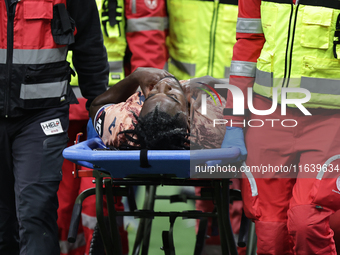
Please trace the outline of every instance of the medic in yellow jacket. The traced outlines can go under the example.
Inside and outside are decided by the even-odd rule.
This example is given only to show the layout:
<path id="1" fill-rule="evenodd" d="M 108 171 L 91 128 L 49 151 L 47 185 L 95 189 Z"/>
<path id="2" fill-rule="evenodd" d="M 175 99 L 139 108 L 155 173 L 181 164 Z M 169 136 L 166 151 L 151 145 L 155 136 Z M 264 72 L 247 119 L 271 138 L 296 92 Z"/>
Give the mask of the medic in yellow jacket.
<path id="1" fill-rule="evenodd" d="M 169 72 L 179 79 L 186 79 L 208 75 L 217 78 L 228 78 L 233 46 L 236 41 L 235 36 L 236 24 L 238 8 L 237 9 L 238 0 L 232 0 L 202 1 L 180 0 L 167 0 L 168 11 L 169 15 L 169 36 L 167 39 L 167 44 L 169 51 Z"/>
<path id="2" fill-rule="evenodd" d="M 239 0 L 239 15 L 236 28 L 237 36 L 230 72 L 230 83 L 242 91 L 247 103 L 245 107 L 252 105 L 250 114 L 236 115 L 236 95 L 229 90 L 225 112 L 228 128 L 245 129 L 245 142 L 248 152 L 246 164 L 250 169 L 242 180 L 242 191 L 246 215 L 255 220 L 256 232 L 258 237 L 257 254 L 336 254 L 332 231 L 329 225 L 329 218 L 335 211 L 340 209 L 340 171 L 339 166 L 340 102 L 339 21 L 340 1 L 299 0 L 294 1 L 288 0 L 253 1 Z M 284 112 L 284 98 L 300 100 L 301 104 L 289 104 Z M 241 135 L 236 143 L 236 138 L 228 138 L 222 147 L 227 147 L 243 140 Z M 291 121 L 290 125 L 281 125 L 284 118 Z M 263 114 L 255 113 L 254 109 L 261 110 Z M 285 94 L 281 93 L 284 89 L 292 92 Z M 250 88 L 253 92 L 246 96 Z M 306 93 L 300 93 L 302 88 Z"/>

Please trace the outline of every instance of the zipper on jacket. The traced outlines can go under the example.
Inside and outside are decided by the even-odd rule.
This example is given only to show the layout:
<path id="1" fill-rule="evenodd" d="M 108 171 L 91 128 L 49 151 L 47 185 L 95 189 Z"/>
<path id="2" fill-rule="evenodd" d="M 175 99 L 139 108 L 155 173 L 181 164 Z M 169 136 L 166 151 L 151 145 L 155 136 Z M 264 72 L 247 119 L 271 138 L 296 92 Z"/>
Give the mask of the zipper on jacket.
<path id="1" fill-rule="evenodd" d="M 17 2 L 12 3 L 14 2 L 9 3 L 9 1 L 6 1 L 7 13 L 8 13 L 7 30 L 7 59 L 6 63 L 7 69 L 7 79 L 5 92 L 4 97 L 4 110 L 5 116 L 7 119 L 9 110 L 10 98 L 11 76 L 12 67 L 13 53 L 13 38 L 14 16 Z"/>
<path id="2" fill-rule="evenodd" d="M 219 0 L 214 0 L 214 10 L 211 24 L 210 35 L 210 43 L 208 65 L 208 69 L 207 74 L 213 77 L 213 68 L 215 51 L 215 47 L 216 31 L 218 15 L 219 5 Z"/>
<path id="3" fill-rule="evenodd" d="M 297 6 L 295 9 L 293 2 L 291 4 L 291 12 L 289 24 L 288 34 L 286 50 L 285 61 L 285 67 L 284 76 L 283 80 L 282 87 L 288 87 L 289 85 L 291 70 L 292 59 L 293 49 L 294 40 L 296 27 L 297 18 L 299 5 L 299 1 L 297 0 L 296 0 L 295 5 Z M 292 20 L 294 19 L 293 26 L 292 24 Z"/>
<path id="4" fill-rule="evenodd" d="M 291 72 L 292 58 L 293 50 L 293 46 L 295 34 L 297 18 L 299 5 L 298 0 L 296 0 L 297 6 L 295 11 L 295 15 L 293 29 L 292 35 L 291 48 L 289 58 L 289 63 L 288 78 L 287 82 L 286 87 L 288 87 L 290 79 Z"/>

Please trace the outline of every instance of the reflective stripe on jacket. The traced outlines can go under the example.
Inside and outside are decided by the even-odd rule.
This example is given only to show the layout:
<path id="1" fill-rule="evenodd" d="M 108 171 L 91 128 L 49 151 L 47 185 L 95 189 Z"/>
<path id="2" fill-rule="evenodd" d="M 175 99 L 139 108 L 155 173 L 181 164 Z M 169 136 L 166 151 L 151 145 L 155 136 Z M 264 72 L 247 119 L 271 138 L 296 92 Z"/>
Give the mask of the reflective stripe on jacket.
<path id="1" fill-rule="evenodd" d="M 167 43 L 169 50 L 170 57 L 169 64 L 169 72 L 173 74 L 179 79 L 185 79 L 209 75 L 218 78 L 225 78 L 229 77 L 229 69 L 231 61 L 233 44 L 236 42 L 236 25 L 238 9 L 237 0 L 219 0 L 213 1 L 205 0 L 201 1 L 181 0 L 168 0 L 169 26 L 169 37 Z"/>
<path id="2" fill-rule="evenodd" d="M 13 117 L 22 115 L 26 109 L 37 109 L 56 106 L 74 99 L 68 85 L 70 74 L 69 64 L 65 61 L 68 48 L 67 45 L 74 41 L 74 32 L 75 28 L 68 16 L 66 9 L 66 0 L 44 0 L 38 1 L 23 0 L 19 1 L 14 1 L 8 6 L 6 1 L 0 1 L 0 15 L 2 18 L 0 25 L 1 36 L 0 45 L 0 85 L 0 115 Z M 63 21 L 65 26 L 61 26 L 61 20 Z"/>

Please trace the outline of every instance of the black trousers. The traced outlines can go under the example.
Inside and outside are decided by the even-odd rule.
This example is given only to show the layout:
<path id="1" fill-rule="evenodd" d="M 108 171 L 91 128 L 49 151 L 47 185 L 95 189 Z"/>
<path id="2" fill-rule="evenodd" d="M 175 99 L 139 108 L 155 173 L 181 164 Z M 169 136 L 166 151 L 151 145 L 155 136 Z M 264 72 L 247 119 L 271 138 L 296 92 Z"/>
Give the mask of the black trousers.
<path id="1" fill-rule="evenodd" d="M 62 174 L 61 169 L 63 161 L 62 152 L 66 146 L 68 139 L 67 135 L 69 106 L 67 105 L 57 108 L 45 109 L 17 118 L 0 118 L 0 234 L 0 255 L 7 255 L 60 255 L 58 237 L 57 214 L 58 202 L 57 193 Z"/>

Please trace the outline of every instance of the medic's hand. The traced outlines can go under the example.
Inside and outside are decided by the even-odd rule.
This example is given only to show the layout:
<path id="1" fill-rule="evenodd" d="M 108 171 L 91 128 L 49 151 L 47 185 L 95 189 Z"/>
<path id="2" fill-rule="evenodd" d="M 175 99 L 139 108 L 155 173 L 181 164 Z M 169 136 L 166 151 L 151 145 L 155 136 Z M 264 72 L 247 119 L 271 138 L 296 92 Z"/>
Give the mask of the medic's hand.
<path id="1" fill-rule="evenodd" d="M 226 127 L 226 132 L 221 146 L 222 148 L 226 148 L 235 147 L 240 149 L 241 153 L 237 160 L 245 160 L 247 156 L 247 152 L 244 140 L 244 136 L 243 129 L 239 127 Z"/>
<path id="2" fill-rule="evenodd" d="M 134 78 L 136 79 L 145 97 L 147 97 L 149 93 L 153 88 L 156 83 L 163 78 L 167 76 L 173 76 L 173 75 L 166 71 L 162 69 L 153 68 L 149 68 L 139 67 L 133 73 Z"/>

